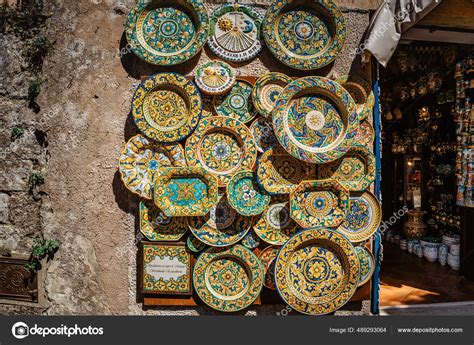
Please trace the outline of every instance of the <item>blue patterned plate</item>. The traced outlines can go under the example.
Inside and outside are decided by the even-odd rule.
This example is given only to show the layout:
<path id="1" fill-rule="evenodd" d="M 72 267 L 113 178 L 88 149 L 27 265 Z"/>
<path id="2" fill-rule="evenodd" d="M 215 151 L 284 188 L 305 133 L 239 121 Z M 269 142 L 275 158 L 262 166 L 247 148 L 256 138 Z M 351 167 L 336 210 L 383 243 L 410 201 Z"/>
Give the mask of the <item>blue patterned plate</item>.
<path id="1" fill-rule="evenodd" d="M 298 225 L 291 219 L 288 202 L 284 202 L 280 203 L 274 203 L 270 205 L 260 217 L 254 225 L 253 228 L 258 237 L 267 243 L 277 245 L 282 245 L 299 230 Z"/>
<path id="2" fill-rule="evenodd" d="M 214 104 L 216 113 L 221 116 L 231 117 L 243 123 L 246 123 L 252 120 L 257 114 L 251 99 L 252 89 L 252 84 L 243 80 L 237 80 L 228 94 L 220 96 L 216 96 L 214 99 Z"/>
<path id="3" fill-rule="evenodd" d="M 263 193 L 256 183 L 254 175 L 252 171 L 242 171 L 235 174 L 230 180 L 227 185 L 227 197 L 230 204 L 238 213 L 247 216 L 257 215 L 263 212 L 270 202 L 270 196 Z"/>
<path id="4" fill-rule="evenodd" d="M 364 246 L 355 246 L 355 250 L 356 250 L 359 261 L 360 267 L 359 287 L 367 283 L 371 278 L 375 269 L 375 261 L 372 253 Z"/>
<path id="5" fill-rule="evenodd" d="M 163 211 L 156 207 L 151 200 L 142 200 L 139 205 L 140 223 L 140 232 L 152 241 L 179 241 L 187 231 L 188 227 L 186 219 L 182 217 L 169 217 L 165 215 Z"/>

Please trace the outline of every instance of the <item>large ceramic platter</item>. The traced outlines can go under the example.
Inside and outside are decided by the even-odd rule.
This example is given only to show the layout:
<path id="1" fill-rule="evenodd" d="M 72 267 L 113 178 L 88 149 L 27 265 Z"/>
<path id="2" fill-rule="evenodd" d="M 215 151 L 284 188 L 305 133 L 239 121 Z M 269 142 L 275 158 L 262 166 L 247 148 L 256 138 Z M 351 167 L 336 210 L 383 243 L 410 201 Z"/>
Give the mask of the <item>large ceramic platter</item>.
<path id="1" fill-rule="evenodd" d="M 200 255 L 194 266 L 193 275 L 194 289 L 203 302 L 212 308 L 224 312 L 235 312 L 243 309 L 252 304 L 259 295 L 263 286 L 264 270 L 260 261 L 257 256 L 248 249 L 240 245 L 237 245 L 229 248 L 209 248 Z"/>
<path id="2" fill-rule="evenodd" d="M 276 260 L 275 267 L 276 285 L 281 297 L 290 307 L 304 314 L 317 315 L 332 313 L 346 304 L 353 295 L 358 286 L 359 280 L 359 261 L 353 245 L 342 235 L 334 231 L 324 228 L 316 228 L 300 232 L 291 238 L 280 250 Z"/>
<path id="3" fill-rule="evenodd" d="M 304 161 L 321 164 L 336 160 L 346 153 L 352 145 L 355 131 L 359 123 L 354 101 L 347 91 L 337 83 L 327 78 L 312 76 L 302 78 L 292 82 L 281 92 L 273 111 L 273 122 L 277 139 L 284 148 L 296 158 Z"/>
<path id="4" fill-rule="evenodd" d="M 375 196 L 369 191 L 366 191 L 362 193 L 353 192 L 350 196 L 349 203 L 349 209 L 346 218 L 337 229 L 337 231 L 345 235 L 351 242 L 356 243 L 364 241 L 371 237 L 377 230 L 381 221 L 381 207 L 379 202 Z"/>
<path id="5" fill-rule="evenodd" d="M 356 250 L 359 261 L 360 269 L 360 273 L 359 282 L 358 286 L 362 286 L 368 282 L 373 274 L 375 269 L 375 261 L 373 255 L 366 247 L 362 246 L 355 246 L 355 250 Z"/>
<path id="6" fill-rule="evenodd" d="M 214 97 L 214 104 L 216 113 L 221 116 L 231 117 L 244 123 L 251 121 L 257 114 L 251 99 L 252 89 L 252 83 L 242 80 L 237 80 L 228 94 L 220 96 Z"/>
<path id="7" fill-rule="evenodd" d="M 236 4 L 226 4 L 221 6 L 213 12 L 210 22 L 210 30 L 208 44 L 213 53 L 223 59 L 235 62 L 241 62 L 253 59 L 260 51 L 262 47 L 260 39 L 261 35 L 261 28 L 262 16 L 251 7 L 234 3 Z"/>
<path id="8" fill-rule="evenodd" d="M 154 197 L 155 204 L 168 216 L 172 217 L 195 216 L 202 216 L 207 214 L 218 202 L 218 181 L 216 176 L 199 167 L 182 167 L 178 168 L 164 168 L 160 170 L 159 174 L 155 176 Z"/>
<path id="9" fill-rule="evenodd" d="M 140 83 L 132 99 L 132 113 L 136 124 L 140 131 L 149 138 L 159 142 L 174 142 L 182 139 L 190 135 L 197 125 L 201 116 L 202 102 L 201 95 L 195 84 L 188 80 L 182 75 L 175 73 L 160 73 L 149 77 Z"/>
<path id="10" fill-rule="evenodd" d="M 293 68 L 305 70 L 318 69 L 331 63 L 342 49 L 346 36 L 346 23 L 342 13 L 332 0 L 308 0 L 304 1 L 292 0 L 275 0 L 267 10 L 262 26 L 263 36 L 268 47 L 275 57 L 285 64 Z"/>
<path id="11" fill-rule="evenodd" d="M 159 168 L 164 167 L 182 167 L 186 166 L 183 151 L 180 145 L 159 145 L 141 135 L 136 135 L 129 140 L 121 154 L 119 160 L 119 169 L 122 180 L 127 188 L 132 192 L 146 199 L 152 199 L 153 195 L 153 182 Z"/>
<path id="12" fill-rule="evenodd" d="M 270 202 L 270 195 L 263 193 L 261 189 L 256 183 L 256 179 L 252 171 L 240 171 L 232 177 L 227 185 L 227 197 L 230 204 L 238 213 L 247 216 L 251 216 L 261 214 L 266 208 Z"/>
<path id="13" fill-rule="evenodd" d="M 270 72 L 259 77 L 256 81 L 254 87 L 252 91 L 252 100 L 255 107 L 260 114 L 266 117 L 271 117 L 271 113 L 274 107 L 275 103 L 279 96 L 281 92 L 287 85 L 293 81 L 292 78 L 284 74 L 276 72 Z"/>
<path id="14" fill-rule="evenodd" d="M 262 251 L 258 255 L 258 256 L 263 266 L 265 271 L 264 286 L 272 290 L 276 290 L 275 277 L 275 263 L 278 252 L 280 248 L 279 246 L 268 246 Z"/>
<path id="15" fill-rule="evenodd" d="M 326 180 L 303 181 L 298 187 L 290 196 L 290 213 L 292 218 L 303 228 L 320 227 L 336 227 L 343 221 L 348 211 L 349 201 L 349 192 L 337 180 Z"/>
<path id="16" fill-rule="evenodd" d="M 188 220 L 189 227 L 191 231 L 201 242 L 214 247 L 221 247 L 233 245 L 243 239 L 252 225 L 252 218 L 240 215 L 230 205 L 226 197 L 221 195 L 218 202 L 205 217 L 193 217 Z"/>
<path id="17" fill-rule="evenodd" d="M 172 3 L 152 0 L 138 1 L 129 13 L 126 24 L 126 36 L 132 51 L 138 56 L 149 63 L 157 65 L 175 65 L 190 59 L 200 51 L 206 42 L 209 29 L 209 18 L 203 3 L 199 0 L 177 0 Z"/>
<path id="18" fill-rule="evenodd" d="M 367 80 L 361 77 L 354 75 L 345 75 L 335 80 L 341 85 L 350 93 L 356 104 L 357 112 L 359 116 L 359 122 L 365 120 L 372 113 L 372 109 L 375 103 L 375 99 L 373 91 L 369 84 Z"/>
<path id="19" fill-rule="evenodd" d="M 232 88 L 236 81 L 236 71 L 228 64 L 224 62 L 216 60 L 208 61 L 197 68 L 195 76 L 195 81 L 200 90 L 209 95 L 217 95 L 228 92 Z"/>
<path id="20" fill-rule="evenodd" d="M 367 148 L 363 146 L 355 145 L 348 151 L 346 155 L 336 161 L 325 164 L 318 167 L 318 179 L 335 179 L 350 191 L 363 191 L 369 187 L 375 179 L 376 175 L 376 159 L 373 153 Z"/>
<path id="21" fill-rule="evenodd" d="M 240 122 L 232 118 L 216 116 L 203 119 L 192 136 L 187 139 L 185 151 L 186 159 L 189 166 L 201 166 L 218 177 L 220 187 L 225 187 L 232 176 L 236 173 L 242 170 L 252 170 L 255 164 L 257 151 L 254 140 L 248 128 Z"/>
<path id="22" fill-rule="evenodd" d="M 281 203 L 274 203 L 270 205 L 254 224 L 253 228 L 258 237 L 267 243 L 275 245 L 282 245 L 298 231 L 299 229 L 298 225 L 291 219 L 290 215 L 289 202 L 283 202 Z"/>
<path id="23" fill-rule="evenodd" d="M 274 133 L 272 121 L 264 117 L 260 117 L 255 120 L 251 123 L 250 130 L 252 135 L 255 141 L 257 148 L 259 152 L 263 152 L 270 148 L 274 146 L 277 141 Z"/>
<path id="24" fill-rule="evenodd" d="M 365 120 L 360 124 L 356 131 L 357 131 L 355 136 L 354 138 L 354 142 L 359 145 L 364 146 L 370 149 L 372 148 L 374 143 L 375 137 L 375 132 L 373 127 L 369 121 L 370 120 Z"/>
<path id="25" fill-rule="evenodd" d="M 139 205 L 140 225 L 140 232 L 148 239 L 152 241 L 179 241 L 187 231 L 188 227 L 186 219 L 182 217 L 167 217 L 164 212 L 158 208 L 154 204 L 151 200 L 142 200 Z"/>

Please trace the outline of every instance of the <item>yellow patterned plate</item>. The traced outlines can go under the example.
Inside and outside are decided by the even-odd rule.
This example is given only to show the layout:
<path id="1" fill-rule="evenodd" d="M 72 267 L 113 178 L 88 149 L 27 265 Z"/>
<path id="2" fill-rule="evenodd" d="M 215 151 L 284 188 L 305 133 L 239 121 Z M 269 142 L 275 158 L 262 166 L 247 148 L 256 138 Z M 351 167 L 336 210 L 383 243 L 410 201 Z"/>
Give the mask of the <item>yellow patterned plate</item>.
<path id="1" fill-rule="evenodd" d="M 235 312 L 243 309 L 252 304 L 259 295 L 263 286 L 264 270 L 260 261 L 257 256 L 248 249 L 240 245 L 237 245 L 229 248 L 210 248 L 201 254 L 195 264 L 193 272 L 193 278 L 194 288 L 201 300 L 209 306 L 214 309 L 225 312 Z"/>
<path id="2" fill-rule="evenodd" d="M 232 88 L 236 81 L 236 71 L 228 64 L 224 62 L 216 60 L 212 60 L 203 64 L 197 68 L 195 76 L 195 81 L 200 90 L 209 95 L 219 95 L 228 92 Z"/>
<path id="3" fill-rule="evenodd" d="M 288 239 L 296 233 L 299 229 L 298 225 L 290 217 L 289 202 L 284 202 L 282 203 L 274 203 L 269 206 L 254 225 L 253 228 L 258 237 L 269 244 L 280 245 L 284 244 Z"/>
<path id="4" fill-rule="evenodd" d="M 374 272 L 375 268 L 375 260 L 372 253 L 364 246 L 357 246 L 355 247 L 358 257 L 360 266 L 360 270 L 359 287 L 367 283 L 371 278 Z"/>
<path id="5" fill-rule="evenodd" d="M 279 251 L 275 265 L 276 286 L 282 299 L 292 308 L 302 313 L 312 315 L 321 315 L 334 312 L 346 304 L 353 295 L 358 286 L 360 265 L 356 252 L 352 244 L 341 234 L 325 228 L 315 228 L 300 232 L 291 238 Z"/>
<path id="6" fill-rule="evenodd" d="M 187 231 L 188 227 L 186 219 L 182 217 L 169 217 L 165 215 L 163 211 L 156 207 L 151 200 L 142 200 L 139 205 L 140 219 L 140 232 L 150 240 L 153 241 L 179 241 Z"/>
<path id="7" fill-rule="evenodd" d="M 356 104 L 356 110 L 359 116 L 359 121 L 363 121 L 372 113 L 372 109 L 375 103 L 375 99 L 373 91 L 370 86 L 367 80 L 361 77 L 354 75 L 345 75 L 341 77 L 336 79 L 335 81 L 343 86 L 350 94 L 354 100 Z"/>
<path id="8" fill-rule="evenodd" d="M 274 107 L 275 103 L 279 96 L 281 92 L 286 86 L 294 80 L 292 78 L 284 74 L 276 72 L 270 72 L 258 78 L 255 83 L 254 87 L 252 91 L 252 100 L 255 107 L 260 114 L 266 117 L 270 117 L 272 111 Z"/>
<path id="9" fill-rule="evenodd" d="M 264 286 L 272 290 L 276 290 L 275 279 L 275 263 L 276 259 L 280 246 L 268 246 L 262 251 L 257 255 L 262 263 L 265 271 Z"/>
<path id="10" fill-rule="evenodd" d="M 357 145 L 360 145 L 369 148 L 369 151 L 373 146 L 375 138 L 375 132 L 373 126 L 372 126 L 368 119 L 364 121 L 363 121 L 357 129 L 357 132 L 354 141 Z"/>

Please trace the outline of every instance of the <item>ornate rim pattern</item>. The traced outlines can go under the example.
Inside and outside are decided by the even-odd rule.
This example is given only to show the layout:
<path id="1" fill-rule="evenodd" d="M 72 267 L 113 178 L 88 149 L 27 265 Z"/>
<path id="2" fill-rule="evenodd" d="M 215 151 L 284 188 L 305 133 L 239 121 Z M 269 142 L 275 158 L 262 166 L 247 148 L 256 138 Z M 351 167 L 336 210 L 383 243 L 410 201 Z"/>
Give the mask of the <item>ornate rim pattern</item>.
<path id="1" fill-rule="evenodd" d="M 182 217 L 169 217 L 165 215 L 163 211 L 156 207 L 151 200 L 141 200 L 139 206 L 140 232 L 147 238 L 152 241 L 178 241 L 185 235 L 188 230 L 188 227 L 186 219 Z"/>
<path id="2" fill-rule="evenodd" d="M 266 208 L 270 202 L 270 196 L 262 193 L 256 182 L 256 179 L 252 171 L 241 171 L 232 176 L 227 185 L 227 197 L 230 204 L 238 213 L 247 216 L 253 216 L 262 213 Z M 249 180 L 252 187 L 248 187 L 248 183 L 244 182 Z"/>
<path id="3" fill-rule="evenodd" d="M 272 84 L 281 87 L 283 91 L 283 89 L 294 80 L 292 78 L 282 73 L 274 72 L 270 72 L 259 77 L 256 81 L 254 87 L 252 91 L 252 100 L 255 107 L 259 113 L 265 117 L 270 117 L 272 111 L 275 105 L 276 99 L 271 104 L 271 101 L 267 101 L 265 97 L 270 90 Z"/>
<path id="4" fill-rule="evenodd" d="M 253 226 L 253 228 L 258 237 L 267 243 L 275 245 L 282 245 L 298 231 L 299 229 L 298 225 L 291 218 L 288 202 L 284 202 L 282 203 L 274 203 L 269 206 L 256 222 Z"/>
<path id="5" fill-rule="evenodd" d="M 278 252 L 280 248 L 279 246 L 275 246 L 271 245 L 262 250 L 258 255 L 258 257 L 262 263 L 264 270 L 265 276 L 263 284 L 267 288 L 272 290 L 276 290 L 275 275 L 275 263 Z"/>
<path id="6" fill-rule="evenodd" d="M 345 75 L 336 79 L 335 81 L 345 88 L 351 95 L 354 100 L 356 104 L 357 112 L 359 116 L 359 121 L 361 122 L 369 117 L 372 113 L 372 109 L 375 104 L 375 100 L 374 93 L 367 80 L 361 77 L 354 75 Z"/>
<path id="7" fill-rule="evenodd" d="M 373 254 L 364 246 L 356 246 L 355 248 L 359 260 L 360 268 L 359 287 L 367 283 L 371 278 L 375 270 L 375 260 Z"/>
<path id="8" fill-rule="evenodd" d="M 219 116 L 223 116 L 233 118 L 243 123 L 251 122 L 256 117 L 257 113 L 252 102 L 251 97 L 253 86 L 251 82 L 241 79 L 237 79 L 229 93 L 227 94 L 214 97 L 213 102 L 215 111 Z"/>
<path id="9" fill-rule="evenodd" d="M 196 70 L 195 77 L 195 81 L 200 90 L 205 93 L 211 95 L 219 95 L 228 92 L 232 88 L 236 81 L 236 70 L 223 61 L 213 60 L 200 65 Z"/>

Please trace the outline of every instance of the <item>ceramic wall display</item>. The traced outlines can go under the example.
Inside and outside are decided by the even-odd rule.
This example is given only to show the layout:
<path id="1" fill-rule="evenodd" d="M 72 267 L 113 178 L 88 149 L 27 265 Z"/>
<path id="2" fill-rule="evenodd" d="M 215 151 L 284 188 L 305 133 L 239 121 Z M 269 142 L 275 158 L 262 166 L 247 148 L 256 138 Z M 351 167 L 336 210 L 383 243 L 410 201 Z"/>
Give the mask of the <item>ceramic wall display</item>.
<path id="1" fill-rule="evenodd" d="M 189 250 L 196 253 L 200 252 L 206 248 L 206 244 L 197 239 L 194 235 L 190 234 L 187 239 L 186 243 Z"/>
<path id="2" fill-rule="evenodd" d="M 227 197 L 230 204 L 237 212 L 243 215 L 248 216 L 258 215 L 265 210 L 270 202 L 270 195 L 264 193 L 258 185 L 255 177 L 253 171 L 240 171 L 232 177 L 227 185 Z"/>
<path id="3" fill-rule="evenodd" d="M 260 243 L 260 240 L 254 231 L 250 230 L 245 236 L 240 243 L 244 246 L 249 249 L 254 249 L 258 247 Z"/>
<path id="4" fill-rule="evenodd" d="M 370 150 L 373 146 L 375 138 L 375 132 L 373 127 L 369 120 L 364 120 L 366 121 L 361 122 L 359 126 L 356 131 L 356 136 L 355 134 L 354 142 L 358 145 L 360 145 L 369 148 Z"/>
<path id="5" fill-rule="evenodd" d="M 275 245 L 282 245 L 298 231 L 299 229 L 298 225 L 291 219 L 290 215 L 289 202 L 283 202 L 281 203 L 274 203 L 270 205 L 254 224 L 253 228 L 258 237 L 267 243 Z"/>
<path id="6" fill-rule="evenodd" d="M 272 147 L 276 144 L 277 140 L 274 133 L 272 121 L 264 117 L 260 117 L 253 121 L 250 127 L 250 131 L 254 138 L 258 152 L 263 152 Z"/>
<path id="7" fill-rule="evenodd" d="M 177 144 L 161 146 L 141 135 L 136 135 L 128 141 L 119 158 L 119 169 L 122 180 L 127 188 L 132 192 L 146 199 L 152 199 L 153 195 L 153 182 L 159 168 L 164 167 L 184 167 L 186 164 L 181 146 Z"/>
<path id="8" fill-rule="evenodd" d="M 140 225 L 140 231 L 145 237 L 151 241 L 179 241 L 187 231 L 188 227 L 186 219 L 182 217 L 169 217 L 165 215 L 165 213 L 154 205 L 153 201 L 149 200 L 142 200 L 139 205 Z"/>
<path id="9" fill-rule="evenodd" d="M 321 1 L 315 0 L 298 1 L 294 0 L 275 0 L 267 10 L 262 26 L 263 36 L 268 47 L 275 57 L 286 65 L 297 69 L 308 70 L 321 68 L 331 63 L 342 49 L 346 36 L 346 23 L 342 13 L 334 2 L 330 0 Z"/>
<path id="10" fill-rule="evenodd" d="M 233 245 L 243 239 L 248 232 L 252 225 L 253 218 L 240 215 L 230 205 L 226 197 L 221 194 L 218 202 L 205 217 L 193 217 L 188 220 L 189 227 L 194 236 L 202 242 L 213 247 L 221 247 Z"/>
<path id="11" fill-rule="evenodd" d="M 211 95 L 219 95 L 228 92 L 234 85 L 236 81 L 236 71 L 228 64 L 224 62 L 216 60 L 212 60 L 204 63 L 197 68 L 195 75 L 195 81 L 200 90 L 205 93 Z"/>
<path id="12" fill-rule="evenodd" d="M 339 182 L 335 180 L 328 179 L 324 180 L 305 181 L 301 182 L 295 190 L 290 196 L 290 212 L 291 218 L 295 220 L 302 228 L 321 227 L 337 227 L 344 219 L 348 211 L 349 203 L 349 191 L 342 186 Z"/>
<path id="13" fill-rule="evenodd" d="M 372 110 L 375 104 L 375 99 L 373 91 L 368 81 L 360 76 L 352 75 L 345 75 L 335 80 L 335 81 L 342 85 L 351 95 L 354 100 L 356 104 L 357 113 L 358 113 L 360 122 L 368 118 L 368 116 L 372 114 Z"/>
<path id="14" fill-rule="evenodd" d="M 337 229 L 337 231 L 345 235 L 351 242 L 356 243 L 364 241 L 371 237 L 377 230 L 381 222 L 381 207 L 379 202 L 375 196 L 369 191 L 366 191 L 361 193 L 355 192 L 350 193 L 348 212 L 346 218 Z"/>
<path id="15" fill-rule="evenodd" d="M 284 74 L 276 72 L 271 72 L 261 76 L 256 81 L 252 93 L 252 100 L 255 107 L 258 112 L 265 117 L 271 118 L 271 113 L 278 98 L 281 92 L 287 85 L 293 81 L 292 78 Z"/>
<path id="16" fill-rule="evenodd" d="M 216 113 L 221 116 L 231 117 L 243 123 L 246 123 L 252 120 L 257 114 L 251 99 L 253 85 L 249 82 L 244 80 L 237 80 L 228 94 L 214 97 L 214 105 Z"/>
<path id="17" fill-rule="evenodd" d="M 258 257 L 262 263 L 265 271 L 264 286 L 272 290 L 276 290 L 275 277 L 275 263 L 276 259 L 280 246 L 268 246 L 259 253 Z"/>
<path id="18" fill-rule="evenodd" d="M 348 92 L 336 82 L 326 78 L 313 76 L 298 79 L 289 84 L 281 93 L 275 105 L 273 112 L 273 122 L 276 136 L 281 145 L 292 155 L 296 158 L 307 162 L 321 164 L 336 160 L 345 154 L 352 146 L 359 122 L 354 101 Z"/>
<path id="19" fill-rule="evenodd" d="M 359 261 L 360 268 L 359 287 L 367 283 L 371 278 L 375 269 L 375 261 L 372 253 L 364 246 L 355 246 L 355 248 Z"/>
<path id="20" fill-rule="evenodd" d="M 235 3 L 236 4 L 225 4 L 216 9 L 210 19 L 210 30 L 208 44 L 213 53 L 225 60 L 236 62 L 241 62 L 253 59 L 260 51 L 262 47 L 261 40 L 261 28 L 262 16 L 255 10 L 252 7 Z"/>
<path id="21" fill-rule="evenodd" d="M 327 314 L 336 311 L 348 302 L 358 287 L 360 275 L 360 266 L 356 251 L 350 241 L 340 233 L 324 228 L 316 228 L 302 231 L 293 236 L 279 251 L 275 265 L 276 286 L 282 298 L 290 307 L 304 314 L 317 315 Z"/>
<path id="22" fill-rule="evenodd" d="M 175 73 L 160 73 L 151 76 L 142 81 L 134 93 L 132 100 L 132 113 L 136 124 L 140 131 L 149 138 L 156 141 L 166 143 L 176 142 L 190 135 L 194 130 L 200 120 L 202 107 L 202 101 L 200 93 L 195 84 L 179 74 Z"/>
<path id="23" fill-rule="evenodd" d="M 159 2 L 151 0 L 138 1 L 128 14 L 126 26 L 126 36 L 132 50 L 136 55 L 149 63 L 157 65 L 175 65 L 190 59 L 200 51 L 206 42 L 209 30 L 209 18 L 203 3 L 199 0 L 178 0 L 173 3 Z"/>
<path id="24" fill-rule="evenodd" d="M 335 161 L 322 165 L 318 166 L 318 179 L 335 179 L 350 191 L 363 191 L 369 187 L 374 182 L 376 175 L 376 160 L 375 156 L 367 147 L 356 145 L 354 145 L 343 157 Z"/>
<path id="25" fill-rule="evenodd" d="M 201 254 L 195 264 L 193 272 L 193 278 L 194 288 L 200 299 L 210 307 L 217 310 L 225 312 L 235 312 L 243 309 L 252 304 L 259 295 L 263 286 L 264 272 L 263 266 L 257 256 L 248 249 L 240 245 L 236 245 L 228 248 L 209 248 Z"/>
<path id="26" fill-rule="evenodd" d="M 240 122 L 232 118 L 216 116 L 203 119 L 192 136 L 188 138 L 186 143 L 185 154 L 187 162 L 189 166 L 201 166 L 210 172 L 217 175 L 220 187 L 225 187 L 232 176 L 236 173 L 242 170 L 252 170 L 256 160 L 257 151 L 254 140 L 248 128 Z"/>

